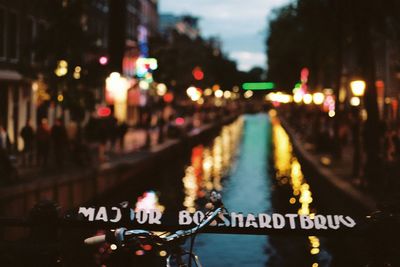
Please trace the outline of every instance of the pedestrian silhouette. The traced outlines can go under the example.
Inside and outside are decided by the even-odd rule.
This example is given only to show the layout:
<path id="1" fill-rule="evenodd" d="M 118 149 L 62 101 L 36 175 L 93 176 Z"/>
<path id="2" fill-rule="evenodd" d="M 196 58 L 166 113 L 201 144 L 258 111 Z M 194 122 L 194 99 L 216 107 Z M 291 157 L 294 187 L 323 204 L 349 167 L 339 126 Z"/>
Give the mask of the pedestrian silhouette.
<path id="1" fill-rule="evenodd" d="M 25 125 L 22 129 L 20 134 L 23 140 L 24 145 L 22 153 L 22 162 L 23 166 L 27 166 L 25 165 L 31 166 L 33 162 L 34 139 L 34 130 L 31 125 L 29 120 L 27 120 Z"/>

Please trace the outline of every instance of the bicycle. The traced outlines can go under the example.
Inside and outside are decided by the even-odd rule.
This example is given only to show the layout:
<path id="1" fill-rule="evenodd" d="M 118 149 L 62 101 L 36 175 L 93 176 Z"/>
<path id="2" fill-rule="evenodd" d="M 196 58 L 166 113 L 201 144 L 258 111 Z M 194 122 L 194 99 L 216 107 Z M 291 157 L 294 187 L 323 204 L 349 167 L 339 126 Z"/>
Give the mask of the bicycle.
<path id="1" fill-rule="evenodd" d="M 159 250 L 164 251 L 166 255 L 166 267 L 172 267 L 174 263 L 179 267 L 191 266 L 192 260 L 198 267 L 202 266 L 199 258 L 193 251 L 194 240 L 197 233 L 201 232 L 204 228 L 212 223 L 224 210 L 220 194 L 216 192 L 212 192 L 210 196 L 211 204 L 212 209 L 207 213 L 205 218 L 196 226 L 187 230 L 179 230 L 166 236 L 156 234 L 150 231 L 144 230 L 129 230 L 123 227 L 110 231 L 105 234 L 90 237 L 85 239 L 84 243 L 88 245 L 93 245 L 105 243 L 111 243 L 112 249 L 115 250 L 119 247 L 143 247 L 148 245 L 159 248 Z M 192 237 L 189 251 L 185 250 L 182 246 L 189 237 Z M 185 264 L 183 258 L 184 255 L 189 255 L 188 265 Z"/>

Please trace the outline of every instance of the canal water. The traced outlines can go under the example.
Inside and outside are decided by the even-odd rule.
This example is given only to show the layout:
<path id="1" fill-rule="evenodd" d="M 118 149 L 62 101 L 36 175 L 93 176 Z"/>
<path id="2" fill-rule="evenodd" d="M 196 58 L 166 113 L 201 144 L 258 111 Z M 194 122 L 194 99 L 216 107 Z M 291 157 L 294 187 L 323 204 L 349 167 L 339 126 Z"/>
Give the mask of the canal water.
<path id="1" fill-rule="evenodd" d="M 243 127 L 243 133 L 240 144 L 233 153 L 232 158 L 233 167 L 228 170 L 228 175 L 223 182 L 222 194 L 224 203 L 229 211 L 233 211 L 256 214 L 266 212 L 272 212 L 271 199 L 271 184 L 272 180 L 269 174 L 270 172 L 268 162 L 271 150 L 271 128 L 268 117 L 262 113 L 257 115 L 247 115 L 242 118 L 243 122 L 238 124 L 237 127 Z M 196 245 L 196 251 L 202 260 L 202 263 L 206 266 L 266 266 L 268 259 L 267 250 L 269 245 L 267 236 L 235 235 L 220 235 L 204 234 L 199 236 Z"/>
<path id="2" fill-rule="evenodd" d="M 272 111 L 268 114 L 243 115 L 231 124 L 223 127 L 219 135 L 207 144 L 199 145 L 193 148 L 183 163 L 183 171 L 180 163 L 163 171 L 168 176 L 183 175 L 176 180 L 183 181 L 173 186 L 166 182 L 163 186 L 157 185 L 140 197 L 137 206 L 150 208 L 155 207 L 166 212 L 184 208 L 191 212 L 204 206 L 207 192 L 214 189 L 222 192 L 224 204 L 229 211 L 248 213 L 271 213 L 275 211 L 281 213 L 293 213 L 313 215 L 316 211 L 311 189 L 304 176 L 299 162 L 293 153 L 290 139 L 277 118 L 276 112 Z M 315 236 L 305 237 L 200 234 L 196 238 L 194 250 L 199 256 L 203 265 L 208 267 L 219 266 L 247 266 L 251 267 L 264 266 L 330 266 L 331 256 L 324 246 L 325 241 Z M 175 180 L 168 177 L 169 181 Z"/>

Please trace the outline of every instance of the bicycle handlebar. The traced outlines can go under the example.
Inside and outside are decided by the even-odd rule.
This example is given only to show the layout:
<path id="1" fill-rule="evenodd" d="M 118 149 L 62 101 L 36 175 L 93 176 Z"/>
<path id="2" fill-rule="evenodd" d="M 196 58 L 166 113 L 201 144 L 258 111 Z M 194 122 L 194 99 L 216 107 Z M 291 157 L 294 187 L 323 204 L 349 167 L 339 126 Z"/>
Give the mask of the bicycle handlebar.
<path id="1" fill-rule="evenodd" d="M 223 210 L 223 207 L 218 207 L 203 221 L 198 225 L 190 229 L 186 230 L 179 230 L 165 237 L 161 237 L 156 235 L 149 231 L 145 230 L 128 230 L 125 228 L 119 228 L 114 231 L 112 231 L 110 236 L 104 235 L 92 236 L 84 240 L 85 245 L 94 245 L 106 242 L 107 241 L 115 241 L 120 244 L 124 244 L 132 240 L 151 240 L 161 244 L 165 244 L 170 243 L 181 240 L 185 238 L 195 234 L 203 230 L 207 226 L 212 223 Z"/>
<path id="2" fill-rule="evenodd" d="M 102 234 L 104 235 L 99 235 L 90 237 L 85 239 L 84 242 L 84 244 L 89 245 L 94 245 L 106 242 L 106 235 Z"/>

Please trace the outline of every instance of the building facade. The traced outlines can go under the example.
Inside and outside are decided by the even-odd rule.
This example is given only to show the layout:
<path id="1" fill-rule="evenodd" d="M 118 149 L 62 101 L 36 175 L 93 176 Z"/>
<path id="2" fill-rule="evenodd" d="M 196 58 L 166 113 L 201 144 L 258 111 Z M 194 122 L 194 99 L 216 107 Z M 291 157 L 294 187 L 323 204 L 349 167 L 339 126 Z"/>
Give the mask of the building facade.
<path id="1" fill-rule="evenodd" d="M 14 149 L 20 149 L 23 145 L 19 136 L 19 132 L 27 120 L 35 121 L 36 115 L 34 92 L 32 85 L 32 81 L 36 76 L 36 70 L 41 67 L 37 59 L 33 48 L 35 39 L 45 28 L 47 23 L 45 13 L 45 7 L 48 1 L 42 0 L 33 2 L 28 0 L 21 0 L 9 1 L 1 0 L 0 3 L 0 125 L 5 128 L 7 132 Z"/>
<path id="2" fill-rule="evenodd" d="M 117 71 L 129 78 L 135 79 L 136 58 L 145 55 L 150 37 L 158 33 L 158 19 L 157 0 L 90 0 L 86 1 L 68 0 L 16 0 L 12 1 L 0 0 L 0 125 L 5 128 L 15 151 L 24 147 L 19 134 L 26 121 L 30 121 L 35 129 L 42 118 L 48 118 L 50 123 L 55 117 L 69 115 L 68 108 L 63 102 L 69 90 L 91 90 L 96 94 L 98 103 L 104 99 L 103 91 L 106 77 L 113 71 Z M 68 75 L 60 76 L 56 73 L 57 63 L 64 59 L 68 64 Z M 53 42 L 52 36 L 61 36 L 64 41 Z M 136 101 L 131 101 L 133 105 L 137 105 Z M 55 16 L 61 14 L 62 18 Z"/>

